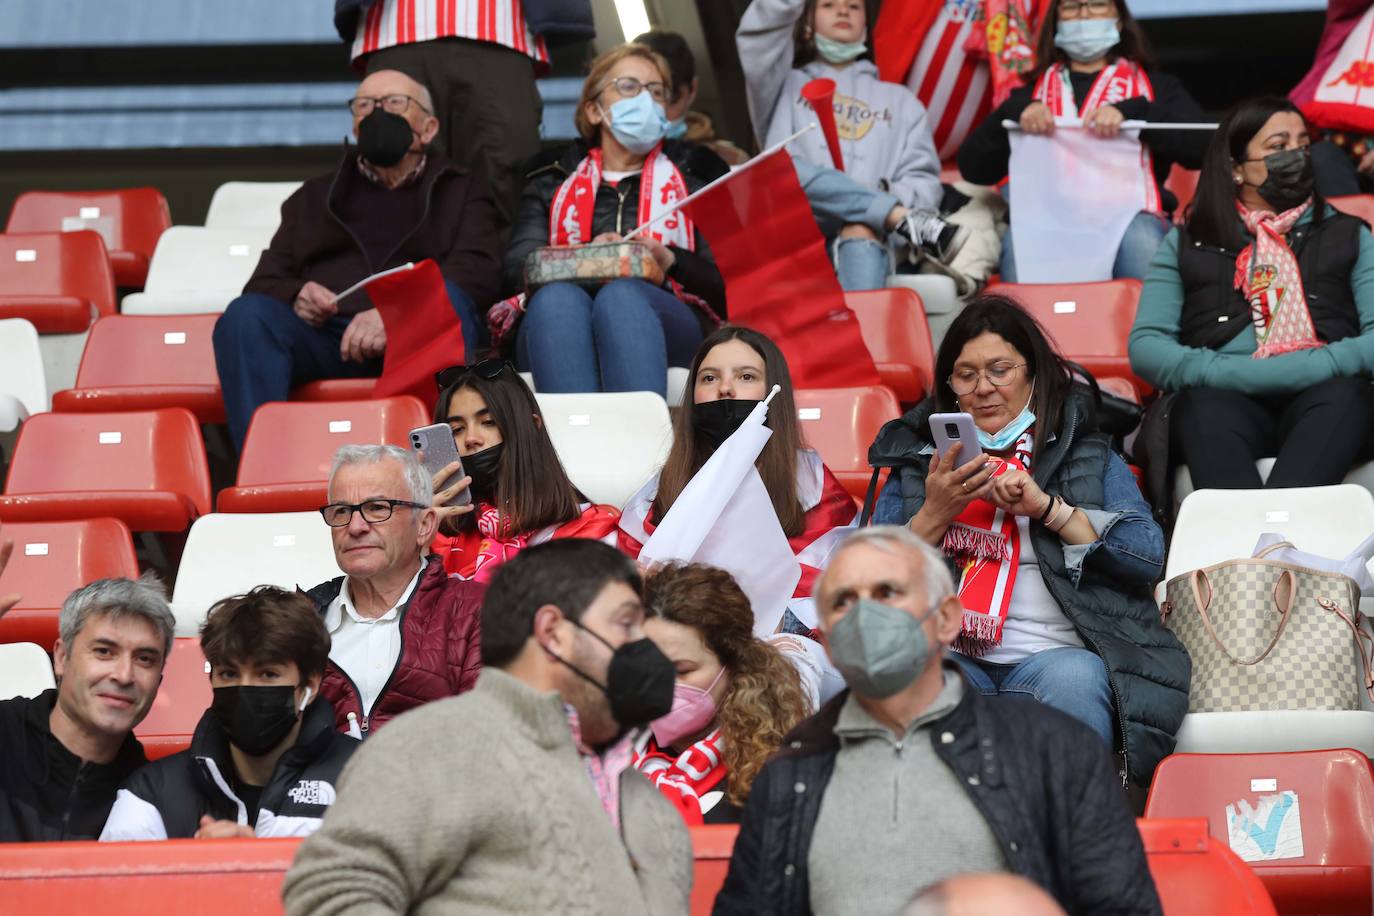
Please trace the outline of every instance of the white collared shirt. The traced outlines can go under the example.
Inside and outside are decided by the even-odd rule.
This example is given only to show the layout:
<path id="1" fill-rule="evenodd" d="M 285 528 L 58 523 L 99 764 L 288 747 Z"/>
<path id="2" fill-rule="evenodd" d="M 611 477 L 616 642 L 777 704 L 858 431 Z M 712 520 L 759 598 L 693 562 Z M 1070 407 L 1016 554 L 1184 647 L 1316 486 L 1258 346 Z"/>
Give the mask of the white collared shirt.
<path id="1" fill-rule="evenodd" d="M 428 560 L 422 560 L 420 568 L 393 607 L 379 617 L 370 618 L 359 615 L 346 577 L 339 593 L 325 611 L 325 625 L 331 636 L 330 659 L 346 673 L 359 691 L 364 716 L 369 715 L 373 705 L 388 681 L 399 660 L 401 646 L 400 613 L 416 587 Z"/>

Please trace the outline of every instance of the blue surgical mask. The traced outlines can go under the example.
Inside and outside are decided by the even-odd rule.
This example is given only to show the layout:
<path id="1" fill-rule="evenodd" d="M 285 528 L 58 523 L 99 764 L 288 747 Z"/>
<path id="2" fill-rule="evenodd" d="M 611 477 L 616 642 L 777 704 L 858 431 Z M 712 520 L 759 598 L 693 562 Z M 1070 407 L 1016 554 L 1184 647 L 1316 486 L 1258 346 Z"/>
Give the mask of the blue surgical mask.
<path id="1" fill-rule="evenodd" d="M 1061 21 L 1058 25 L 1055 37 L 1055 45 L 1073 60 L 1083 62 L 1098 60 L 1120 41 L 1119 20 L 1102 18 Z"/>
<path id="2" fill-rule="evenodd" d="M 849 63 L 861 56 L 867 49 L 866 43 L 862 41 L 852 42 L 841 42 L 830 39 L 817 33 L 814 38 L 817 53 L 825 62 L 835 65 Z"/>
<path id="3" fill-rule="evenodd" d="M 685 121 L 685 117 L 668 121 L 668 129 L 665 134 L 665 139 L 681 139 L 686 135 L 688 129 Z"/>
<path id="4" fill-rule="evenodd" d="M 629 151 L 637 155 L 644 155 L 654 148 L 664 137 L 668 128 L 663 106 L 653 100 L 648 91 L 642 91 L 637 95 L 616 101 L 605 114 L 610 120 L 610 130 L 617 140 Z"/>
<path id="5" fill-rule="evenodd" d="M 1021 413 L 995 434 L 988 434 L 980 428 L 977 432 L 980 445 L 986 451 L 999 452 L 1012 448 L 1022 435 L 1035 424 L 1036 418 L 1030 406 L 1033 399 L 1033 386 Z"/>

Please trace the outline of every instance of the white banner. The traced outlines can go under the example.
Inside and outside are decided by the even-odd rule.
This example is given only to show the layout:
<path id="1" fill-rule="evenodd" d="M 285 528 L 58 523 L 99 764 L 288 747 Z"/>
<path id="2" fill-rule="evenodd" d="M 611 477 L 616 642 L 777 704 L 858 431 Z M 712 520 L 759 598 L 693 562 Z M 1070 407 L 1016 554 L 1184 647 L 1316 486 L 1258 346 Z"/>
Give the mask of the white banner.
<path id="1" fill-rule="evenodd" d="M 786 537 L 755 464 L 772 431 L 763 425 L 767 402 L 757 405 L 738 430 L 718 448 L 682 491 L 642 549 L 638 559 L 645 565 L 671 561 L 704 563 L 730 572 L 749 598 L 755 614 L 754 632 L 762 639 L 774 633 L 801 575 L 800 565 Z"/>
<path id="2" fill-rule="evenodd" d="M 1103 139 L 1082 128 L 1077 119 L 1059 119 L 1060 128 L 1049 135 L 1033 135 L 1017 130 L 1009 131 L 1012 152 L 1009 163 L 1010 211 L 1018 283 L 1087 282 L 1111 279 L 1114 261 L 1126 227 L 1147 204 L 1147 174 L 1142 162 L 1143 150 L 1137 131 L 1124 131 L 1116 139 Z"/>

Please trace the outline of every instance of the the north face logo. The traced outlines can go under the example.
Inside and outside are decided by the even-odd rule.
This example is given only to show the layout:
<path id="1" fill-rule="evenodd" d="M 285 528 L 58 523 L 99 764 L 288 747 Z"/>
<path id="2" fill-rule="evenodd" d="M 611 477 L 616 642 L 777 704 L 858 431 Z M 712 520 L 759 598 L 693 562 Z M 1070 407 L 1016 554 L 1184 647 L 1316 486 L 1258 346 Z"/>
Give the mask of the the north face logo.
<path id="1" fill-rule="evenodd" d="M 297 785 L 288 791 L 288 796 L 293 803 L 326 806 L 332 805 L 336 799 L 336 793 L 334 787 L 326 781 L 314 780 L 300 780 Z"/>

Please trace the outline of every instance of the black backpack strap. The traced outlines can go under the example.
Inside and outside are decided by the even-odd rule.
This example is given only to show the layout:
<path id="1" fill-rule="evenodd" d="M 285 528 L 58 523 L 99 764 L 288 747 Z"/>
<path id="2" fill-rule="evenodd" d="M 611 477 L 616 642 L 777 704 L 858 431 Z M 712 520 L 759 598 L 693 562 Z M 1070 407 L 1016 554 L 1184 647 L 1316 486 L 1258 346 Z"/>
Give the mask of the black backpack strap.
<path id="1" fill-rule="evenodd" d="M 862 510 L 858 524 L 860 528 L 868 526 L 875 506 L 875 499 L 878 481 L 881 468 L 875 467 L 872 472 L 871 478 L 866 493 Z"/>

